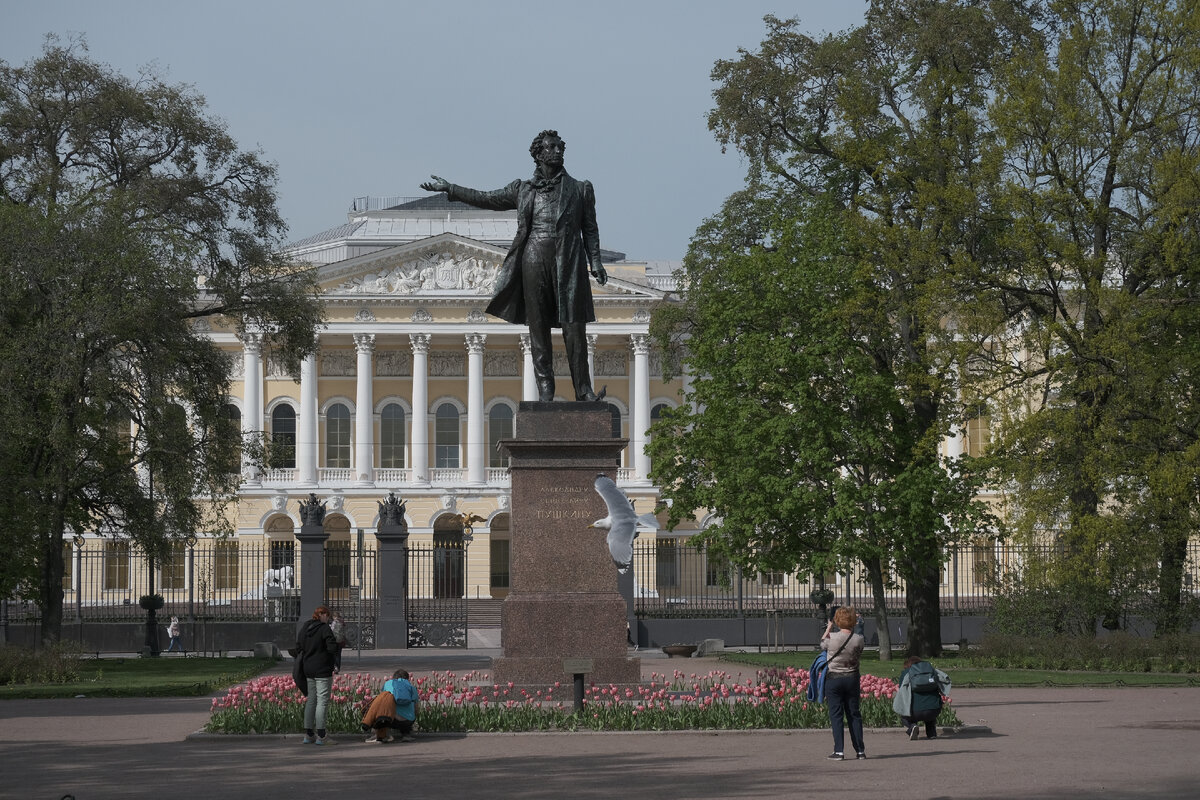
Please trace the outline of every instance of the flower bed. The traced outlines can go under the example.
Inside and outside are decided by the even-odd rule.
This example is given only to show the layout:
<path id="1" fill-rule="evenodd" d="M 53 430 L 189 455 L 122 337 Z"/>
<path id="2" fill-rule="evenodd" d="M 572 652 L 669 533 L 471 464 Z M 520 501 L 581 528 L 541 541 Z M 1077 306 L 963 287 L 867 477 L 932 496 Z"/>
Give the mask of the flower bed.
<path id="1" fill-rule="evenodd" d="M 807 702 L 808 671 L 789 668 L 760 670 L 755 678 L 737 682 L 727 672 L 654 674 L 648 683 L 635 687 L 591 686 L 586 689 L 582 714 L 573 713 L 572 686 L 558 684 L 534 691 L 488 682 L 487 672 L 434 673 L 412 679 L 421 697 L 417 724 L 425 732 L 599 730 L 787 729 L 824 728 L 829 724 L 826 705 Z M 284 733 L 301 731 L 305 699 L 288 676 L 263 676 L 231 688 L 225 696 L 214 699 L 206 731 L 219 733 Z M 361 717 L 382 684 L 382 679 L 359 674 L 335 676 L 326 725 L 332 733 L 358 732 Z M 867 727 L 889 727 L 901 724 L 891 705 L 898 685 L 889 679 L 866 675 L 861 678 L 863 724 Z M 938 722 L 943 725 L 960 724 L 948 701 Z"/>

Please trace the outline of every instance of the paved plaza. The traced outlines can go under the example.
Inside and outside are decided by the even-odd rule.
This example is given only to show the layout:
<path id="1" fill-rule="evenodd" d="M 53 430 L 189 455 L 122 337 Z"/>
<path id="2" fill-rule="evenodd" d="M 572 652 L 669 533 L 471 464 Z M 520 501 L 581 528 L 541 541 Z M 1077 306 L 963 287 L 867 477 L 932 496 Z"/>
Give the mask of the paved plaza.
<path id="1" fill-rule="evenodd" d="M 899 729 L 866 732 L 866 761 L 827 762 L 832 743 L 828 731 L 427 735 L 412 743 L 371 746 L 350 735 L 328 749 L 302 745 L 299 736 L 195 736 L 206 720 L 210 698 L 16 700 L 0 702 L 0 798 L 56 800 L 69 793 L 79 800 L 130 798 L 334 798 L 371 797 L 476 799 L 495 798 L 789 798 L 831 793 L 847 798 L 1194 798 L 1200 795 L 1200 688 L 1054 688 L 953 690 L 959 717 L 970 726 L 965 732 L 911 743 Z M 413 671 L 485 669 L 497 651 L 397 652 L 345 656 L 345 670 L 382 674 L 402 665 Z M 657 653 L 645 653 L 642 672 L 740 670 L 712 659 L 669 660 Z M 289 660 L 274 669 L 287 673 Z"/>

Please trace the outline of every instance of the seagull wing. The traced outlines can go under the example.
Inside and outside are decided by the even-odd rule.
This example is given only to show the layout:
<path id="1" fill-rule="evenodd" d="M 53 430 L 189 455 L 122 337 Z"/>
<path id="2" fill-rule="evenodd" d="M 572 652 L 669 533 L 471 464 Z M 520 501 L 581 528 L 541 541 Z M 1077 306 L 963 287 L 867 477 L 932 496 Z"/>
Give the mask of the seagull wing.
<path id="1" fill-rule="evenodd" d="M 611 557 L 621 572 L 626 572 L 632 561 L 632 544 L 636 534 L 637 516 L 625 495 L 617 487 L 611 478 L 600 474 L 595 481 L 595 489 L 604 501 L 608 512 L 608 530 L 607 541 Z"/>

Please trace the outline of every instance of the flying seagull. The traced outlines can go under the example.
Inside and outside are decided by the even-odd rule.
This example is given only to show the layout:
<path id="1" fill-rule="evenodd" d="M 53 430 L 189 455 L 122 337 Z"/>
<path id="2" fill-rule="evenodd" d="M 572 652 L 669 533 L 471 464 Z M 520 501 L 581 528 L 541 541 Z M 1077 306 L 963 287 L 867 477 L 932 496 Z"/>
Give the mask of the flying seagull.
<path id="1" fill-rule="evenodd" d="M 637 535 L 636 526 L 641 525 L 657 529 L 659 525 L 653 514 L 637 515 L 632 503 L 616 485 L 612 479 L 601 473 L 596 478 L 594 484 L 596 490 L 607 506 L 608 516 L 593 523 L 588 527 L 608 530 L 607 541 L 611 556 L 620 573 L 625 573 L 630 566 L 632 559 L 632 544 Z"/>

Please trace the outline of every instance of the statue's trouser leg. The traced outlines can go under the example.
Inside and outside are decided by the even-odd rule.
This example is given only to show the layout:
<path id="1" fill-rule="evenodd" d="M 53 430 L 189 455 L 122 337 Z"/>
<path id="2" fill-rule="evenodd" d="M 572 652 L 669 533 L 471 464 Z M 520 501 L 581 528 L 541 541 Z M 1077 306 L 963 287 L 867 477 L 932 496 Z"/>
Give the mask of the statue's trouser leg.
<path id="1" fill-rule="evenodd" d="M 562 331 L 575 393 L 575 400 L 582 400 L 593 394 L 590 374 L 587 357 L 588 353 L 585 323 L 580 322 L 562 325 Z"/>
<path id="2" fill-rule="evenodd" d="M 526 320 L 529 328 L 533 368 L 540 401 L 553 401 L 555 385 L 553 366 L 551 328 L 558 320 L 555 280 L 555 241 L 551 238 L 541 238 L 533 236 L 527 241 L 522 260 L 522 286 L 525 303 Z"/>

